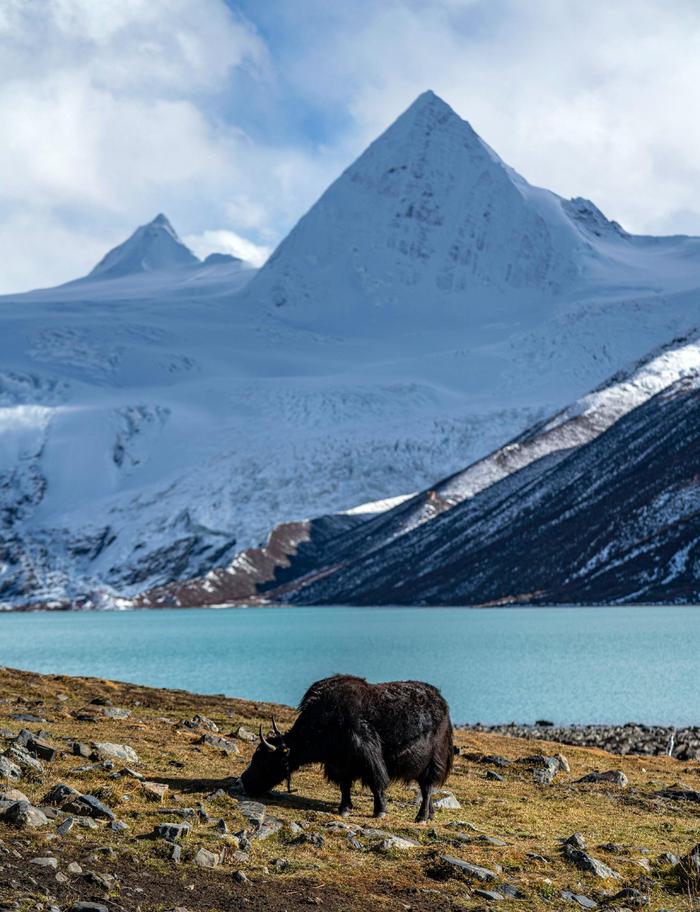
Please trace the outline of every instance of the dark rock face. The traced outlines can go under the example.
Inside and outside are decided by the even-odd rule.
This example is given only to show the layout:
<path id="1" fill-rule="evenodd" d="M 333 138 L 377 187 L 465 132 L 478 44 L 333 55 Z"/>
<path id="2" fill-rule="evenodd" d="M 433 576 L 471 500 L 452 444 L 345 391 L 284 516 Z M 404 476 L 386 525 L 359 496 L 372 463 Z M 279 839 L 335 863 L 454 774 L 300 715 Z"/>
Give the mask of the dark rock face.
<path id="1" fill-rule="evenodd" d="M 178 605 L 195 607 L 230 603 L 262 596 L 269 590 L 277 588 L 325 563 L 323 553 L 326 542 L 368 521 L 363 515 L 332 515 L 310 520 L 282 523 L 273 529 L 266 544 L 260 547 L 243 550 L 229 566 L 212 570 L 204 577 L 175 582 L 145 592 L 133 601 L 139 607 L 158 607 Z"/>
<path id="2" fill-rule="evenodd" d="M 696 445 L 700 434 L 700 378 L 681 380 L 622 417 L 617 423 L 585 445 L 532 464 L 494 484 L 372 552 L 362 545 L 339 566 L 318 570 L 315 579 L 283 598 L 301 604 L 421 604 L 462 605 L 524 603 L 690 602 L 700 599 L 700 485 Z"/>

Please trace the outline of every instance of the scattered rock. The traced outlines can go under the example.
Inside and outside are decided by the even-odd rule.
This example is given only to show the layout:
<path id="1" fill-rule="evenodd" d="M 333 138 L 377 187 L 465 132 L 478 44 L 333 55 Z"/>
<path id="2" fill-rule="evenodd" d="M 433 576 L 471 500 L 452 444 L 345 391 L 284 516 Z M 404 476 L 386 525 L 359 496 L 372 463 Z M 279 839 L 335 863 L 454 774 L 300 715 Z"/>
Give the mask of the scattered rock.
<path id="1" fill-rule="evenodd" d="M 625 887 L 610 898 L 614 902 L 622 901 L 626 904 L 638 907 L 649 903 L 649 897 L 637 889 L 629 887 Z"/>
<path id="2" fill-rule="evenodd" d="M 242 870 L 238 870 L 233 873 L 233 878 L 237 883 L 242 884 L 248 883 L 249 880 L 246 874 Z"/>
<path id="3" fill-rule="evenodd" d="M 475 879 L 482 882 L 492 882 L 497 880 L 497 874 L 493 871 L 487 868 L 476 865 L 450 855 L 441 855 L 439 860 L 453 868 L 459 873 L 470 879 Z"/>
<path id="4" fill-rule="evenodd" d="M 576 832 L 569 837 L 565 840 L 563 842 L 565 846 L 571 846 L 578 849 L 585 850 L 587 846 L 586 841 L 584 837 L 580 832 Z"/>
<path id="5" fill-rule="evenodd" d="M 284 826 L 284 822 L 278 818 L 270 815 L 266 815 L 263 821 L 259 826 L 257 830 L 252 834 L 251 839 L 258 841 L 262 841 L 268 838 L 278 831 Z"/>
<path id="6" fill-rule="evenodd" d="M 0 801 L 6 801 L 12 803 L 18 801 L 29 801 L 28 797 L 18 789 L 9 786 L 8 788 L 0 789 Z"/>
<path id="7" fill-rule="evenodd" d="M 435 793 L 436 797 L 433 801 L 433 807 L 440 809 L 461 809 L 462 807 L 460 803 L 454 794 L 447 790 L 441 790 Z"/>
<path id="8" fill-rule="evenodd" d="M 700 887 L 700 842 L 686 855 L 679 861 L 674 870 L 675 870 L 683 887 L 687 890 L 692 891 L 697 891 Z"/>
<path id="9" fill-rule="evenodd" d="M 0 756 L 0 778 L 16 781 L 22 777 L 22 771 L 20 767 L 5 756 Z"/>
<path id="10" fill-rule="evenodd" d="M 205 729 L 212 732 L 218 732 L 219 728 L 213 721 L 202 715 L 196 714 L 189 720 L 181 720 L 180 725 L 183 727 L 196 730 L 199 729 Z"/>
<path id="11" fill-rule="evenodd" d="M 476 888 L 473 892 L 475 896 L 478 896 L 485 899 L 489 901 L 501 901 L 504 899 L 504 895 L 498 891 L 481 889 L 482 888 Z"/>
<path id="12" fill-rule="evenodd" d="M 203 734 L 196 743 L 201 744 L 206 744 L 223 751 L 228 754 L 239 754 L 239 749 L 235 743 L 217 735 L 209 734 Z"/>
<path id="13" fill-rule="evenodd" d="M 30 864 L 46 868 L 50 868 L 56 870 L 58 867 L 58 860 L 52 856 L 43 856 L 30 859 Z"/>
<path id="14" fill-rule="evenodd" d="M 257 827 L 261 826 L 265 818 L 266 808 L 264 804 L 254 801 L 245 799 L 238 801 L 238 811 L 252 824 Z"/>
<path id="15" fill-rule="evenodd" d="M 67 866 L 68 873 L 75 875 L 82 875 L 83 871 L 81 866 L 76 862 L 70 862 Z"/>
<path id="16" fill-rule="evenodd" d="M 120 833 L 129 830 L 128 824 L 123 821 L 119 820 L 114 820 L 109 824 L 110 829 L 115 832 Z"/>
<path id="17" fill-rule="evenodd" d="M 484 778 L 489 780 L 502 782 L 505 781 L 505 777 L 500 774 L 496 772 L 488 769 L 484 775 Z"/>
<path id="18" fill-rule="evenodd" d="M 121 720 L 129 718 L 131 714 L 128 710 L 112 706 L 108 706 L 103 709 L 103 715 L 107 718 Z"/>
<path id="19" fill-rule="evenodd" d="M 61 806 L 70 798 L 80 797 L 80 793 L 72 787 L 62 783 L 58 783 L 51 788 L 42 801 L 47 805 Z"/>
<path id="20" fill-rule="evenodd" d="M 168 785 L 144 780 L 141 785 L 142 789 L 150 800 L 158 801 L 162 801 L 168 791 Z"/>
<path id="21" fill-rule="evenodd" d="M 620 875 L 612 869 L 586 852 L 567 843 L 565 846 L 565 857 L 582 870 L 586 871 L 602 879 L 621 879 Z"/>
<path id="22" fill-rule="evenodd" d="M 129 763 L 140 764 L 139 756 L 133 748 L 127 745 L 109 742 L 93 742 L 94 749 L 101 755 L 121 760 Z"/>
<path id="23" fill-rule="evenodd" d="M 601 771 L 594 771 L 584 776 L 577 780 L 578 783 L 609 783 L 623 787 L 628 786 L 628 779 L 624 772 L 618 770 Z"/>
<path id="24" fill-rule="evenodd" d="M 115 813 L 105 804 L 93 795 L 87 794 L 74 796 L 62 806 L 65 810 L 78 815 L 100 819 L 115 820 Z"/>
<path id="25" fill-rule="evenodd" d="M 208 850 L 203 847 L 199 849 L 194 858 L 194 863 L 198 866 L 204 868 L 213 868 L 218 866 L 220 859 L 219 855 Z"/>
<path id="26" fill-rule="evenodd" d="M 36 736 L 30 731 L 23 729 L 18 735 L 15 743 L 23 747 L 33 756 L 49 762 L 54 761 L 57 751 L 46 741 Z"/>
<path id="27" fill-rule="evenodd" d="M 656 792 L 656 797 L 679 801 L 700 802 L 700 791 L 690 789 L 668 788 Z"/>
<path id="28" fill-rule="evenodd" d="M 90 901 L 76 901 L 70 908 L 70 912 L 110 912 L 107 906 L 101 903 Z"/>
<path id="29" fill-rule="evenodd" d="M 27 801 L 18 801 L 9 806 L 5 811 L 3 815 L 3 820 L 8 823 L 16 827 L 23 829 L 36 829 L 48 825 L 48 818 L 40 809 L 33 806 Z"/>
<path id="30" fill-rule="evenodd" d="M 171 823 L 163 823 L 155 825 L 153 832 L 153 836 L 172 841 L 184 838 L 190 833 L 191 827 L 189 823 L 181 823 L 177 824 Z"/>
<path id="31" fill-rule="evenodd" d="M 420 844 L 412 840 L 394 835 L 392 835 L 384 839 L 377 845 L 377 850 L 382 852 L 403 851 L 419 848 Z"/>
<path id="32" fill-rule="evenodd" d="M 595 909 L 599 906 L 595 901 L 584 895 L 575 893 L 568 891 L 562 891 L 560 895 L 564 899 L 578 904 L 582 909 Z"/>
<path id="33" fill-rule="evenodd" d="M 16 721 L 26 722 L 33 723 L 40 723 L 38 724 L 46 723 L 47 720 L 44 718 L 36 715 L 32 713 L 16 713 L 10 715 L 10 718 Z"/>
<path id="34" fill-rule="evenodd" d="M 258 737 L 255 733 L 244 725 L 240 725 L 235 732 L 235 736 L 240 739 L 249 742 L 255 742 Z"/>
<path id="35" fill-rule="evenodd" d="M 659 865 L 666 865 L 675 866 L 679 863 L 680 859 L 677 855 L 669 852 L 664 852 L 659 855 L 656 860 Z"/>
<path id="36" fill-rule="evenodd" d="M 62 823 L 58 826 L 57 831 L 58 835 L 63 836 L 67 835 L 73 827 L 75 822 L 73 818 L 69 816 L 64 819 Z"/>
<path id="37" fill-rule="evenodd" d="M 571 768 L 568 759 L 561 753 L 555 754 L 555 757 L 559 763 L 560 769 L 567 773 L 567 774 L 571 772 Z"/>
<path id="38" fill-rule="evenodd" d="M 42 762 L 35 757 L 25 748 L 18 744 L 14 744 L 3 754 L 10 762 L 15 764 L 25 771 L 29 770 L 41 774 L 44 769 Z"/>

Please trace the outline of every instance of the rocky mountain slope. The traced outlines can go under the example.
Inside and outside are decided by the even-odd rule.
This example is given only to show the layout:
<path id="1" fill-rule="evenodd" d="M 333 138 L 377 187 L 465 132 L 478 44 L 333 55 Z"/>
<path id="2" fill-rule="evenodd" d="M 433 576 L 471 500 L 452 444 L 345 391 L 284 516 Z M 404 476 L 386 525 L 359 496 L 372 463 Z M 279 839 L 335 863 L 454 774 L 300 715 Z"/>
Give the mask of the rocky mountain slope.
<path id="1" fill-rule="evenodd" d="M 454 111 L 432 93 L 425 93 L 328 189 L 258 273 L 236 260 L 194 259 L 162 215 L 109 254 L 88 277 L 59 288 L 0 298 L 0 604 L 51 603 L 118 604 L 120 598 L 217 570 L 225 572 L 243 550 L 258 548 L 276 524 L 344 513 L 359 504 L 422 490 L 503 446 L 505 442 L 603 382 L 610 374 L 700 323 L 700 240 L 692 238 L 632 237 L 584 199 L 566 200 L 530 185 L 505 164 Z M 454 494 L 441 488 L 423 505 L 429 516 Z M 283 548 L 306 550 L 297 529 Z M 276 582 L 277 557 L 262 575 Z"/>
<path id="2" fill-rule="evenodd" d="M 326 574 L 290 595 L 292 600 L 310 603 L 409 604 L 695 602 L 700 598 L 700 477 L 697 445 L 700 438 L 700 374 L 677 381 L 617 421 L 610 429 L 588 442 L 515 472 L 446 512 L 375 551 Z"/>

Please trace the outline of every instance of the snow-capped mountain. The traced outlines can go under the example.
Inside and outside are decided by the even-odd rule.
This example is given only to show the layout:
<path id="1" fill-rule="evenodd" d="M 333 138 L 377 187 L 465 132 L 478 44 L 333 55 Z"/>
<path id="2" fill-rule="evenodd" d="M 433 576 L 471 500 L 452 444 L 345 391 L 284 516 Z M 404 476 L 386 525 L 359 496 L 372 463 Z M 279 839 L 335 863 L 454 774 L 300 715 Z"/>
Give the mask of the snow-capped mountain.
<path id="1" fill-rule="evenodd" d="M 613 372 L 700 323 L 700 239 L 632 237 L 585 200 L 567 201 L 530 185 L 505 164 L 440 98 L 426 92 L 326 191 L 258 273 L 233 259 L 197 261 L 162 216 L 140 229 L 85 278 L 58 288 L 0 298 L 0 603 L 63 600 L 87 594 L 100 603 L 230 565 L 239 551 L 259 545 L 277 523 L 340 513 L 359 504 L 423 489 L 502 446 L 505 441 L 594 388 Z"/>
<path id="2" fill-rule="evenodd" d="M 180 239 L 167 218 L 161 213 L 147 225 L 141 226 L 123 243 L 110 251 L 94 268 L 86 278 L 92 280 L 100 278 L 112 279 L 134 274 L 168 270 L 198 265 L 199 260 Z"/>
<path id="3" fill-rule="evenodd" d="M 321 568 L 279 593 L 284 599 L 302 603 L 467 605 L 523 603 L 695 603 L 700 597 L 700 477 L 697 450 L 700 437 L 700 367 L 622 415 L 609 429 L 582 442 L 572 438 L 570 448 L 553 450 L 483 488 L 448 511 L 409 530 L 369 553 L 345 551 L 345 564 Z M 549 428 L 541 429 L 540 442 L 545 449 Z"/>

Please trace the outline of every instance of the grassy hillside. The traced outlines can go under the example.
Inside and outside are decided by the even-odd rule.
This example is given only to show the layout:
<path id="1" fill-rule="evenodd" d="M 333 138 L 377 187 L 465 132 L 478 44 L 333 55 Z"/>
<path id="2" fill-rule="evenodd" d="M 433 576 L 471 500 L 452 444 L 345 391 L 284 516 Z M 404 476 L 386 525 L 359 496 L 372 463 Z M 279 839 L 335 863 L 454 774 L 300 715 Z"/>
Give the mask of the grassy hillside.
<path id="1" fill-rule="evenodd" d="M 5 753 L 5 771 L 21 768 L 20 780 L 0 779 L 0 907 L 1 909 L 70 911 L 78 901 L 95 903 L 81 908 L 151 912 L 175 909 L 202 910 L 411 910 L 481 909 L 501 905 L 527 910 L 575 910 L 593 905 L 632 908 L 648 899 L 647 909 L 687 910 L 700 908 L 692 887 L 664 853 L 684 856 L 700 839 L 700 802 L 657 797 L 663 788 L 684 788 L 691 797 L 700 787 L 700 766 L 661 757 L 617 757 L 594 749 L 564 748 L 566 762 L 545 785 L 558 763 L 528 758 L 557 756 L 562 745 L 479 733 L 456 732 L 459 754 L 447 786 L 462 807 L 439 809 L 432 824 L 415 825 L 414 791 L 399 783 L 391 787 L 388 818 L 373 822 L 371 797 L 359 791 L 351 818 L 336 817 L 338 796 L 316 767 L 298 772 L 292 781 L 296 792 L 269 795 L 262 828 L 244 816 L 263 813 L 240 802 L 228 789 L 247 763 L 256 744 L 238 736 L 269 722 L 272 710 L 281 726 L 293 722 L 293 710 L 218 696 L 203 696 L 98 680 L 39 675 L 0 668 L 0 754 Z M 18 789 L 47 814 L 47 822 L 34 829 L 23 824 L 9 789 Z M 47 803 L 47 792 L 61 782 L 98 799 L 107 810 L 69 796 Z M 176 843 L 151 834 L 161 823 L 189 824 L 190 832 Z M 41 769 L 32 769 L 22 749 L 11 739 L 25 728 L 40 742 L 27 744 L 31 756 L 42 755 Z M 595 770 L 624 772 L 629 784 L 576 782 Z M 579 867 L 586 852 L 620 876 L 599 877 Z M 134 749 L 139 758 L 121 759 L 94 745 L 104 741 Z M 561 842 L 578 831 L 587 848 L 565 852 Z M 489 873 L 465 870 L 444 855 L 473 864 Z M 114 818 L 88 816 L 113 812 Z"/>

